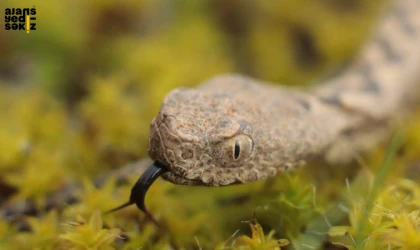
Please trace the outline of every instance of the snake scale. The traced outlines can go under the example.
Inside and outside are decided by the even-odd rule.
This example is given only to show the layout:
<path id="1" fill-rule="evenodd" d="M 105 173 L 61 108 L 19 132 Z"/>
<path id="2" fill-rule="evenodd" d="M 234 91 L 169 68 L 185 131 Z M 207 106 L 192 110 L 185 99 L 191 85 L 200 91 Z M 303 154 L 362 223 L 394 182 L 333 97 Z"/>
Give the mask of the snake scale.
<path id="1" fill-rule="evenodd" d="M 420 0 L 400 0 L 394 6 L 370 41 L 347 69 L 332 79 L 307 91 L 277 87 L 261 81 L 240 75 L 217 76 L 194 89 L 182 88 L 171 91 L 164 100 L 159 113 L 151 123 L 148 152 L 151 158 L 162 163 L 169 171 L 162 174 L 163 178 L 177 184 L 218 186 L 249 182 L 263 179 L 304 164 L 307 160 L 317 156 L 322 156 L 331 162 L 349 159 L 355 153 L 369 148 L 370 143 L 381 137 L 381 130 L 375 125 L 384 124 L 399 115 L 409 107 L 410 101 L 414 101 L 419 89 L 420 55 Z"/>
<path id="2" fill-rule="evenodd" d="M 370 40 L 362 49 L 349 66 L 333 77 L 309 89 L 295 89 L 282 87 L 241 75 L 227 75 L 215 77 L 193 89 L 181 88 L 173 90 L 165 97 L 160 111 L 151 123 L 148 149 L 149 155 L 154 162 L 142 175 L 132 189 L 129 201 L 111 212 L 135 203 L 140 209 L 149 214 L 144 204 L 146 192 L 155 179 L 161 176 L 165 179 L 176 184 L 218 186 L 244 183 L 265 179 L 277 174 L 303 165 L 312 158 L 322 158 L 331 163 L 350 161 L 357 154 L 368 150 L 386 137 L 388 129 L 400 117 L 404 116 L 420 96 L 420 0 L 397 0 L 380 24 Z"/>
<path id="3" fill-rule="evenodd" d="M 398 0 L 379 26 L 377 31 L 351 64 L 338 75 L 308 90 L 280 87 L 242 75 L 229 75 L 217 76 L 193 89 L 181 88 L 171 91 L 165 98 L 158 114 L 151 123 L 148 148 L 149 156 L 155 161 L 142 175 L 132 189 L 129 201 L 110 211 L 114 211 L 135 203 L 138 207 L 151 217 L 144 204 L 146 192 L 155 179 L 161 176 L 165 179 L 176 184 L 218 186 L 245 183 L 264 179 L 305 164 L 309 160 L 316 157 L 323 158 L 329 162 L 350 161 L 358 153 L 369 150 L 382 139 L 395 120 L 404 115 L 420 95 L 420 0 Z"/>

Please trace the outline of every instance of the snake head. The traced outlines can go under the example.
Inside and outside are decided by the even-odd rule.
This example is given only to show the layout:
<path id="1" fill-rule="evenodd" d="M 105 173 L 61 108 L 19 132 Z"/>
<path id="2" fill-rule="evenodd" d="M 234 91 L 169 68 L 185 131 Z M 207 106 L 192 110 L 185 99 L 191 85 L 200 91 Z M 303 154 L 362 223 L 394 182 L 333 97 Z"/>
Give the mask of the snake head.
<path id="1" fill-rule="evenodd" d="M 218 186 L 253 181 L 264 178 L 253 165 L 253 159 L 257 153 L 256 142 L 253 138 L 254 131 L 250 121 L 249 109 L 247 100 L 232 100 L 232 94 L 225 91 L 219 92 L 183 88 L 171 91 L 166 97 L 161 107 L 160 113 L 153 119 L 150 129 L 148 153 L 150 157 L 166 166 L 168 171 L 161 176 L 165 179 L 176 184 L 193 185 L 205 185 Z M 269 169 L 266 173 L 274 175 L 273 171 Z M 246 115 L 240 111 L 247 111 Z"/>

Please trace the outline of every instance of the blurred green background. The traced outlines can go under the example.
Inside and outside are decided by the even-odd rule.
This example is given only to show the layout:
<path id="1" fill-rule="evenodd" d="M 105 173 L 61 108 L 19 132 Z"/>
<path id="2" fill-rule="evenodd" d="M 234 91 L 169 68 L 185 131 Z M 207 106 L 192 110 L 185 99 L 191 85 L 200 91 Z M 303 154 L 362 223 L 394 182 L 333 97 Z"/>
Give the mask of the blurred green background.
<path id="1" fill-rule="evenodd" d="M 96 211 L 104 211 L 125 201 L 137 176 L 127 185 L 117 188 L 111 179 L 102 190 L 95 188 L 91 182 L 92 178 L 122 167 L 126 164 L 147 156 L 147 140 L 149 125 L 166 93 L 179 86 L 194 86 L 215 75 L 230 72 L 238 72 L 261 79 L 291 85 L 307 85 L 336 72 L 355 54 L 369 35 L 374 21 L 385 5 L 380 1 L 358 0 L 275 1 L 219 0 L 134 0 L 52 1 L 2 0 L 0 5 L 2 12 L 6 8 L 36 8 L 36 30 L 27 34 L 23 31 L 5 30 L 3 16 L 0 23 L 0 201 L 2 205 L 29 200 L 38 208 L 43 207 L 47 195 L 75 182 L 84 184 L 76 193 L 80 203 L 40 212 L 37 217 L 25 217 L 26 229 L 22 231 L 21 222 L 0 220 L 0 249 L 146 249 L 209 249 L 219 247 L 245 249 L 274 249 L 273 245 L 260 246 L 261 240 L 254 248 L 243 240 L 235 240 L 238 235 L 251 235 L 248 226 L 240 221 L 256 218 L 263 225 L 265 234 L 275 228 L 274 238 L 291 240 L 290 249 L 305 245 L 329 249 L 342 249 L 335 241 L 348 246 L 353 245 L 349 237 L 355 229 L 354 217 L 360 216 L 360 198 L 369 187 L 384 155 L 384 146 L 366 158 L 367 166 L 354 168 L 323 166 L 309 167 L 269 181 L 234 187 L 219 188 L 181 187 L 159 180 L 151 189 L 147 201 L 151 211 L 164 226 L 160 229 L 155 228 L 135 207 L 102 218 Z M 391 211 L 405 212 L 409 221 L 413 219 L 420 224 L 419 216 L 411 214 L 420 207 L 420 189 L 415 183 L 420 174 L 407 166 L 419 159 L 420 133 L 413 132 L 420 123 L 418 115 L 407 123 L 404 140 L 405 150 L 396 160 L 393 180 L 380 192 L 385 197 L 399 196 L 392 200 L 376 201 Z M 328 236 L 328 227 L 319 226 L 330 206 L 338 203 L 346 189 L 346 178 L 350 178 L 355 189 L 343 215 L 333 212 L 332 219 L 343 227 Z M 394 218 L 386 217 L 376 220 L 365 236 L 382 235 Z M 373 237 L 365 249 L 387 249 L 393 238 Z M 409 192 L 410 204 L 395 204 L 395 199 L 404 200 L 399 188 Z M 311 227 L 317 228 L 315 240 L 304 238 Z M 414 228 L 414 237 L 420 236 L 419 229 Z"/>

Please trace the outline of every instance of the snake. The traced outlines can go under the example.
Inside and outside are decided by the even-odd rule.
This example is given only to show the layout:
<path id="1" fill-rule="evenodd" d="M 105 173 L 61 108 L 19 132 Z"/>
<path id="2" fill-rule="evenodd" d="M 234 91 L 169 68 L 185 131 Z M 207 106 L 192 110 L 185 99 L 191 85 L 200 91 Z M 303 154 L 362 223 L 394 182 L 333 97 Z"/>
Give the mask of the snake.
<path id="1" fill-rule="evenodd" d="M 155 179 L 159 177 L 176 184 L 189 185 L 222 186 L 252 182 L 269 178 L 286 171 L 303 165 L 315 158 L 321 158 L 331 163 L 351 161 L 358 154 L 369 150 L 383 139 L 398 118 L 404 116 L 419 98 L 420 48 L 420 0 L 400 0 L 395 2 L 379 24 L 376 31 L 354 59 L 348 66 L 333 77 L 305 89 L 280 86 L 239 74 L 230 74 L 217 76 L 193 88 L 177 88 L 167 94 L 156 117 L 151 121 L 148 148 L 149 156 L 154 162 L 139 179 L 132 189 L 129 201 L 112 211 L 135 203 L 141 210 L 148 213 L 144 203 L 146 192 Z"/>

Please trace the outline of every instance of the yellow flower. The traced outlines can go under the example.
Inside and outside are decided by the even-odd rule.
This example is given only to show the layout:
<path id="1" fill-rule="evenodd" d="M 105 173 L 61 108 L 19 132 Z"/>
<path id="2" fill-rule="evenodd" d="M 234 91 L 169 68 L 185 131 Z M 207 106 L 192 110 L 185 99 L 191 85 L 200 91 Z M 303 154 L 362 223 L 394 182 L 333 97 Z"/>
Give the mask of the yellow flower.
<path id="1" fill-rule="evenodd" d="M 63 186 L 66 182 L 65 172 L 62 161 L 62 155 L 57 152 L 51 152 L 43 148 L 41 148 L 33 152 L 29 158 L 23 170 L 15 173 L 11 173 L 5 177 L 7 183 L 15 187 L 19 192 L 13 197 L 16 199 L 24 199 L 33 198 L 38 206 L 43 203 L 47 194 L 57 190 Z"/>
<path id="2" fill-rule="evenodd" d="M 53 210 L 43 217 L 41 218 L 28 217 L 27 221 L 31 230 L 29 232 L 19 233 L 14 239 L 16 243 L 16 246 L 19 246 L 18 249 L 41 249 L 50 250 L 57 249 L 58 244 L 59 226 L 57 212 Z"/>
<path id="3" fill-rule="evenodd" d="M 101 188 L 97 188 L 91 180 L 85 179 L 83 181 L 83 189 L 77 192 L 79 203 L 68 207 L 64 212 L 65 217 L 70 218 L 74 217 L 76 215 L 86 216 L 90 215 L 92 211 L 98 210 L 104 212 L 123 203 L 127 201 L 129 195 L 125 194 L 119 194 L 119 190 L 116 190 L 115 184 L 115 180 L 111 179 L 107 180 Z M 114 225 L 116 217 L 111 216 L 107 216 L 107 224 Z"/>
<path id="4" fill-rule="evenodd" d="M 401 250 L 420 249 L 420 210 L 417 210 L 410 213 L 405 212 L 395 216 L 393 221 L 397 229 L 392 230 L 388 237 L 386 237 L 386 241 L 394 247 L 396 247 Z"/>
<path id="5" fill-rule="evenodd" d="M 71 246 L 69 249 L 74 250 L 109 250 L 114 249 L 110 244 L 118 237 L 121 232 L 118 228 L 107 229 L 103 229 L 103 224 L 101 216 L 99 211 L 95 211 L 87 223 L 81 216 L 76 216 L 76 222 L 66 224 L 70 227 L 70 231 L 64 234 L 60 235 L 60 238 L 69 241 Z"/>
<path id="6" fill-rule="evenodd" d="M 101 79 L 97 78 L 92 80 L 92 84 L 90 87 L 90 94 L 80 105 L 80 111 L 83 118 L 86 122 L 85 126 L 92 130 L 95 134 L 92 141 L 97 151 L 102 152 L 109 152 L 114 151 L 123 155 L 139 156 L 139 148 L 144 148 L 144 145 L 147 141 L 149 123 L 148 120 L 143 118 L 142 110 L 138 108 L 144 106 L 142 98 L 133 91 L 127 91 L 129 85 L 120 79 Z"/>
<path id="7" fill-rule="evenodd" d="M 277 240 L 273 239 L 273 236 L 275 232 L 274 230 L 270 231 L 268 235 L 266 236 L 265 236 L 262 228 L 261 225 L 256 222 L 253 225 L 251 222 L 247 222 L 250 227 L 252 233 L 252 237 L 251 238 L 247 236 L 243 235 L 238 238 L 238 239 L 246 244 L 250 249 L 255 250 L 272 250 L 270 249 L 280 250 L 282 246 L 285 246 L 291 243 L 288 240 L 284 239 Z"/>

